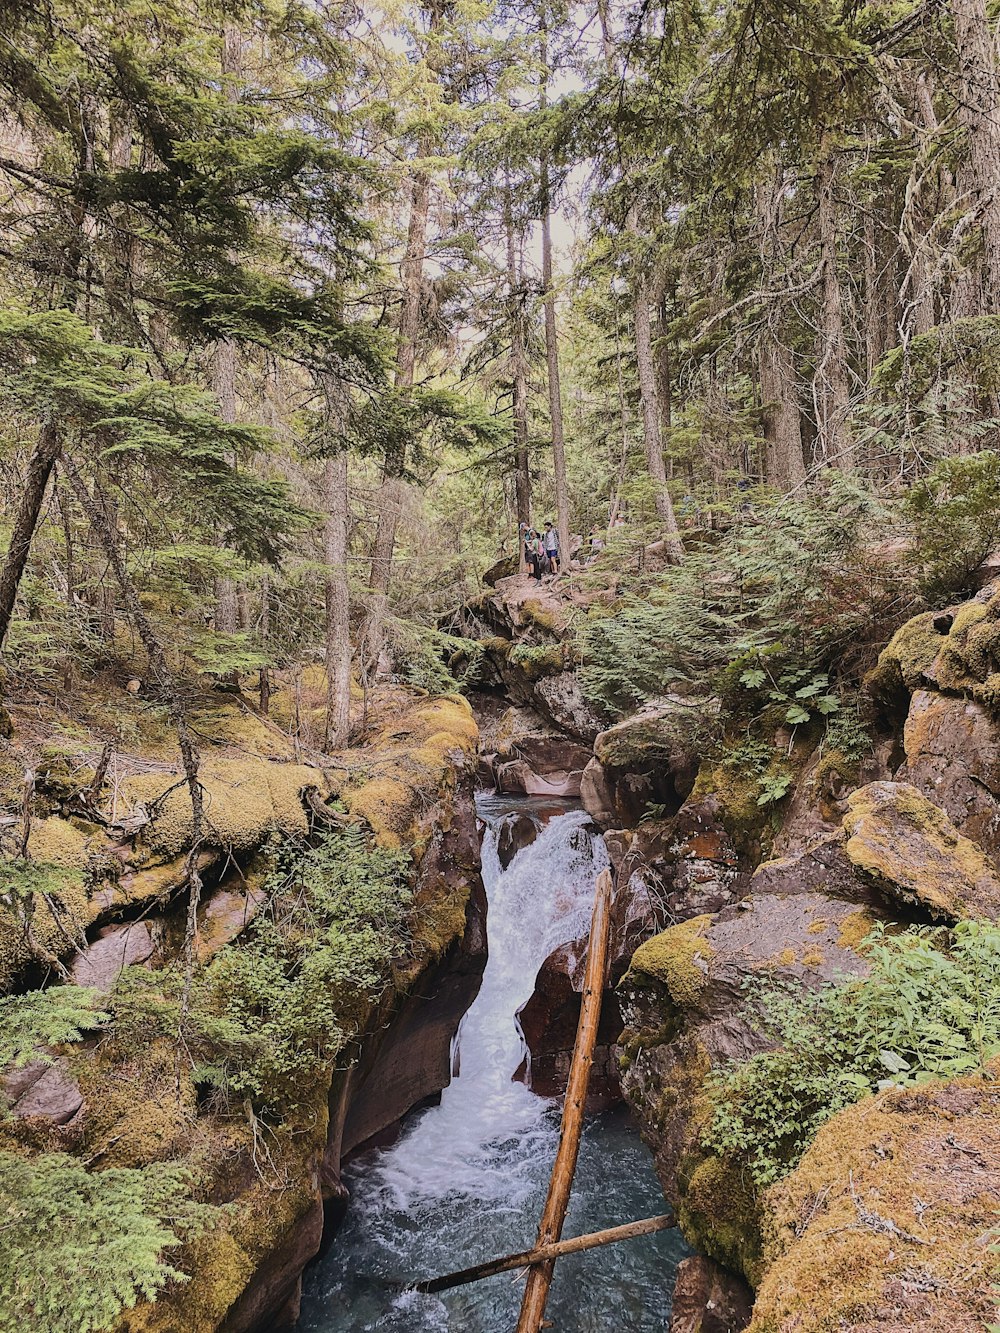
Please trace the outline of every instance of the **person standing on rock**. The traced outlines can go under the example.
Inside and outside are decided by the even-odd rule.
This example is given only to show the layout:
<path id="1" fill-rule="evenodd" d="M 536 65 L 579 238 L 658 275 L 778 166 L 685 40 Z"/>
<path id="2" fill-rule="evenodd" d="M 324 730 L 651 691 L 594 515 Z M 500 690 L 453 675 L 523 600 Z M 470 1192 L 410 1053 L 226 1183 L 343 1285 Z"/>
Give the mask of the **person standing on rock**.
<path id="1" fill-rule="evenodd" d="M 537 532 L 533 529 L 529 529 L 526 535 L 524 543 L 525 556 L 528 562 L 532 576 L 536 581 L 540 581 L 542 577 L 542 565 L 544 557 L 544 546 Z"/>
<path id="2" fill-rule="evenodd" d="M 558 532 L 551 521 L 546 521 L 544 535 L 542 540 L 545 552 L 548 559 L 551 573 L 558 574 L 560 566 L 560 556 Z"/>

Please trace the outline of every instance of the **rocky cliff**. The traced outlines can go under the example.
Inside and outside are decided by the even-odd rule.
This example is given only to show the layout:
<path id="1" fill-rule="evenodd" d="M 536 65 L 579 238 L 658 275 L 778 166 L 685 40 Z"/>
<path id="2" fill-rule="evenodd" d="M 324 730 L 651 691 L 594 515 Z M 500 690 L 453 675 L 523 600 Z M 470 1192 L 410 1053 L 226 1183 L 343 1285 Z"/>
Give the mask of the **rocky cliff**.
<path id="1" fill-rule="evenodd" d="M 49 740 L 13 707 L 14 740 L 6 753 L 10 813 L 5 875 L 11 887 L 0 906 L 0 961 L 7 990 L 46 985 L 60 969 L 70 983 L 93 987 L 106 1014 L 86 1041 L 48 1049 L 6 1074 L 2 1090 L 11 1114 L 0 1126 L 0 1149 L 30 1161 L 65 1152 L 94 1171 L 181 1164 L 197 1199 L 222 1211 L 172 1257 L 177 1274 L 157 1296 L 121 1315 L 124 1330 L 246 1333 L 287 1327 L 296 1317 L 302 1268 L 331 1236 L 344 1205 L 340 1163 L 449 1083 L 450 1040 L 479 987 L 486 954 L 485 911 L 472 792 L 478 732 L 465 700 L 393 697 L 364 747 L 340 753 L 326 767 L 296 753 L 285 735 L 232 700 L 206 699 L 192 712 L 201 745 L 208 828 L 197 858 L 204 884 L 195 945 L 197 963 L 186 1011 L 177 1008 L 191 822 L 187 795 L 164 747 L 118 752 L 110 780 L 98 733 L 55 752 Z M 389 866 L 402 896 L 362 922 L 302 908 L 296 860 L 316 846 L 358 860 L 350 895 L 365 900 L 364 866 Z M 310 1000 L 301 1031 L 292 1026 L 302 976 L 293 969 L 326 968 L 321 1013 Z M 268 1053 L 254 1044 L 254 1024 L 273 1027 L 287 1071 L 276 1089 L 268 1084 Z M 309 887 L 323 903 L 322 862 Z M 26 798 L 16 788 L 24 771 L 34 774 Z M 224 974 L 228 1008 L 213 998 Z M 234 993 L 251 1007 L 237 1014 Z"/>

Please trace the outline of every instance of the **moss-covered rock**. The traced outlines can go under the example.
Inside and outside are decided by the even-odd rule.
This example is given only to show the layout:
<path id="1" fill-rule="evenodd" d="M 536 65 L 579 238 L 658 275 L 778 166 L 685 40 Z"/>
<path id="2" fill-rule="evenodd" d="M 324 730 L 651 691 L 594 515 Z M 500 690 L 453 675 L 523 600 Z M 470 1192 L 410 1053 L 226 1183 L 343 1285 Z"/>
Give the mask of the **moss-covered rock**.
<path id="1" fill-rule="evenodd" d="M 705 984 L 708 961 L 714 953 L 704 934 L 712 918 L 706 914 L 678 924 L 640 945 L 633 956 L 626 983 L 636 987 L 651 979 L 662 984 L 673 1002 L 679 1009 L 691 1009 Z"/>
<path id="2" fill-rule="evenodd" d="M 1000 1219 L 1000 1085 L 995 1078 L 939 1082 L 921 1088 L 889 1090 L 840 1112 L 820 1133 L 794 1173 L 767 1193 L 764 1209 L 766 1271 L 758 1292 L 751 1333 L 866 1333 L 887 1329 L 928 1333 L 980 1333 L 995 1317 L 997 1301 L 990 1288 L 1000 1275 L 1000 1260 L 991 1250 L 991 1238 Z"/>
<path id="3" fill-rule="evenodd" d="M 848 836 L 845 850 L 850 861 L 890 897 L 907 907 L 916 906 L 939 918 L 952 921 L 969 917 L 1000 917 L 1000 879 L 982 849 L 959 833 L 945 812 L 909 784 L 884 782 L 866 785 L 850 795 L 843 825 Z"/>
<path id="4" fill-rule="evenodd" d="M 253 756 L 234 759 L 205 755 L 202 760 L 199 777 L 205 792 L 206 841 L 210 845 L 237 853 L 251 852 L 273 833 L 304 836 L 308 829 L 308 818 L 301 794 L 308 787 L 324 787 L 322 771 L 303 764 L 273 762 Z M 125 796 L 135 805 L 142 804 L 151 818 L 141 835 L 143 844 L 160 860 L 180 856 L 191 843 L 192 818 L 190 797 L 178 771 L 138 774 L 129 778 L 123 786 Z"/>

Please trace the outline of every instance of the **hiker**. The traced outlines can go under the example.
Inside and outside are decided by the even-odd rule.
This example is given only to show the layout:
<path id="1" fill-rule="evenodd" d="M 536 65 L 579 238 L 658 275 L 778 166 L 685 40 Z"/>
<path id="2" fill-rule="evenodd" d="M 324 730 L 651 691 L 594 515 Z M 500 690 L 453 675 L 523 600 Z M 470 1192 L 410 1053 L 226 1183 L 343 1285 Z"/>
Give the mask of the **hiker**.
<path id="1" fill-rule="evenodd" d="M 551 574 L 559 574 L 560 562 L 559 535 L 551 521 L 546 521 L 544 533 L 542 540 L 545 553 L 547 557 Z"/>
<path id="2" fill-rule="evenodd" d="M 524 541 L 524 548 L 525 556 L 533 577 L 540 582 L 542 577 L 542 564 L 544 557 L 544 545 L 536 532 L 533 528 L 527 531 Z"/>
<path id="3" fill-rule="evenodd" d="M 596 560 L 604 549 L 605 545 L 605 539 L 602 531 L 596 524 L 590 528 L 590 549 L 591 553 L 588 563 L 591 563 Z"/>

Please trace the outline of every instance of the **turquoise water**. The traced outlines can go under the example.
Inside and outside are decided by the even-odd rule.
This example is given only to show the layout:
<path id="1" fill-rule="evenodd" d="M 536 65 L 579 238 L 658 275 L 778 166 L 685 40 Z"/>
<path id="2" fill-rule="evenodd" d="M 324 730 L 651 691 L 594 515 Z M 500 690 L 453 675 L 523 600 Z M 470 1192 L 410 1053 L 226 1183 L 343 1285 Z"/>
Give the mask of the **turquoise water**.
<path id="1" fill-rule="evenodd" d="M 506 1274 L 432 1297 L 405 1290 L 405 1284 L 531 1246 L 543 1204 L 558 1140 L 559 1104 L 535 1096 L 510 1077 L 524 1056 L 514 1014 L 531 992 L 537 966 L 556 945 L 587 932 L 595 876 L 607 861 L 603 844 L 591 835 L 583 812 L 569 808 L 549 813 L 536 843 L 518 853 L 505 873 L 496 859 L 493 825 L 510 808 L 538 809 L 530 803 L 489 797 L 479 808 L 488 825 L 483 848 L 484 878 L 489 899 L 490 957 L 482 989 L 459 1032 L 460 1075 L 444 1093 L 440 1105 L 412 1117 L 398 1143 L 354 1162 L 345 1175 L 353 1200 L 329 1253 L 306 1274 L 300 1333 L 441 1333 L 505 1333 L 515 1326 L 524 1282 L 519 1275 Z M 657 1333 L 667 1328 L 676 1265 L 688 1251 L 673 1230 L 570 1257 L 558 1262 L 546 1315 L 565 1333 Z M 564 1235 L 570 1236 L 660 1213 L 665 1208 L 649 1155 L 623 1110 L 592 1118 L 586 1127 Z"/>

